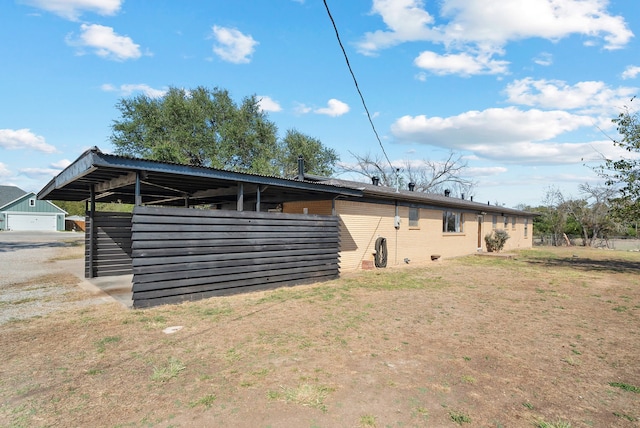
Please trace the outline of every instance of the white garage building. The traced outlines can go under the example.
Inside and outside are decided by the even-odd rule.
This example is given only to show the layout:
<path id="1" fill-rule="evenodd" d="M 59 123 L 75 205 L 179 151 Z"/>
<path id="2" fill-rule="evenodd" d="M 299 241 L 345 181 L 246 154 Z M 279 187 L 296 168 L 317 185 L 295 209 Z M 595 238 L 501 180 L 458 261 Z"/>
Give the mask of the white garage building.
<path id="1" fill-rule="evenodd" d="M 35 193 L 29 193 L 15 186 L 4 186 L 0 185 L 0 230 L 29 231 L 63 231 L 65 223 L 64 221 L 66 212 L 51 202 L 37 199 Z"/>

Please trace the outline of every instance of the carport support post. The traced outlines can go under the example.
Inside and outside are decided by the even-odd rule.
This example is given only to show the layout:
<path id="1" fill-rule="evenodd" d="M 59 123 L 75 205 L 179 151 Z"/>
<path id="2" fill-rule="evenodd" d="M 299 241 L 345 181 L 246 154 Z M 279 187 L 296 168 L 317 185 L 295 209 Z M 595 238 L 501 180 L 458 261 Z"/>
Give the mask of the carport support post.
<path id="1" fill-rule="evenodd" d="M 244 192 L 244 188 L 243 183 L 239 182 L 237 184 L 237 211 L 243 211 Z"/>
<path id="2" fill-rule="evenodd" d="M 261 196 L 261 192 L 260 185 L 257 186 L 256 199 L 256 212 L 260 212 Z"/>
<path id="3" fill-rule="evenodd" d="M 141 206 L 142 204 L 141 192 L 140 173 L 139 171 L 136 171 L 135 188 L 135 206 Z"/>
<path id="4" fill-rule="evenodd" d="M 88 253 L 88 271 L 87 278 L 94 278 L 94 258 L 95 236 L 94 217 L 96 203 L 95 200 L 95 186 L 91 184 L 90 188 L 89 215 L 89 227 L 86 232 L 88 235 L 88 246 L 89 244 Z"/>

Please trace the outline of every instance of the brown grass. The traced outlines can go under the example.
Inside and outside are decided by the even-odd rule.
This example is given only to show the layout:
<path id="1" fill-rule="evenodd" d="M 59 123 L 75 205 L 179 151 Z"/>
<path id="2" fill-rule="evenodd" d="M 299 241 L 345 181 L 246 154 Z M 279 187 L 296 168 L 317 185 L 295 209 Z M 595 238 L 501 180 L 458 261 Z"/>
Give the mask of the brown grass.
<path id="1" fill-rule="evenodd" d="M 0 426 L 160 426 L 456 426 L 621 426 L 638 426 L 640 395 L 633 390 L 640 385 L 640 254 L 580 249 L 523 250 L 515 259 L 470 257 L 352 275 L 331 283 L 296 287 L 143 310 L 127 310 L 118 304 L 94 306 L 4 324 L 0 332 Z M 184 327 L 171 335 L 161 331 L 169 326 Z"/>

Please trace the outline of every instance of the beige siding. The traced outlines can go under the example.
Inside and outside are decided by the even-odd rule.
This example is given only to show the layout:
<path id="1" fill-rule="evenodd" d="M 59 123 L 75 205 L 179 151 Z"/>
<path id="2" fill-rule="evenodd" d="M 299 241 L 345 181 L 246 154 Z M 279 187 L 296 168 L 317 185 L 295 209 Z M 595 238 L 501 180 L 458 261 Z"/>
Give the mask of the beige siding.
<path id="1" fill-rule="evenodd" d="M 478 216 L 473 213 L 462 213 L 462 231 L 458 233 L 443 233 L 442 210 L 419 208 L 419 227 L 409 227 L 409 208 L 404 206 L 397 207 L 401 221 L 399 229 L 394 228 L 395 206 L 381 204 L 336 200 L 335 205 L 337 214 L 340 218 L 341 240 L 340 267 L 342 271 L 360 269 L 363 261 L 374 261 L 375 240 L 380 236 L 387 239 L 388 261 L 389 266 L 405 264 L 405 257 L 412 263 L 430 262 L 432 254 L 447 258 L 471 254 L 478 251 L 478 240 L 482 251 L 486 251 L 484 236 L 492 231 L 492 213 L 480 217 L 481 229 L 478 230 Z M 524 248 L 532 247 L 533 222 L 530 217 L 528 221 L 528 235 L 524 237 L 524 217 L 516 217 L 515 229 L 509 219 L 507 230 L 510 236 L 503 251 Z M 331 201 L 284 203 L 283 211 L 289 213 L 302 213 L 306 207 L 309 214 L 331 215 Z M 504 217 L 498 215 L 497 228 L 504 229 Z"/>
<path id="2" fill-rule="evenodd" d="M 283 212 L 293 214 L 303 214 L 306 207 L 307 210 L 307 214 L 328 215 L 332 214 L 332 200 L 326 200 L 324 201 L 318 201 L 296 202 L 288 202 L 283 204 Z"/>

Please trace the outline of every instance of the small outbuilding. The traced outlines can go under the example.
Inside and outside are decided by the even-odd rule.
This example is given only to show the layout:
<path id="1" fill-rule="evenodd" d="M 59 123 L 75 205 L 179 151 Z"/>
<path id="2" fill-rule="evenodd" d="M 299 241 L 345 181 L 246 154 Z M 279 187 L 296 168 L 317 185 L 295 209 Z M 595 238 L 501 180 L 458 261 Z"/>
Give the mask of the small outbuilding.
<path id="1" fill-rule="evenodd" d="M 65 218 L 66 212 L 49 201 L 37 199 L 36 194 L 32 192 L 27 192 L 15 186 L 10 186 L 0 185 L 0 230 L 25 231 L 65 231 Z"/>

